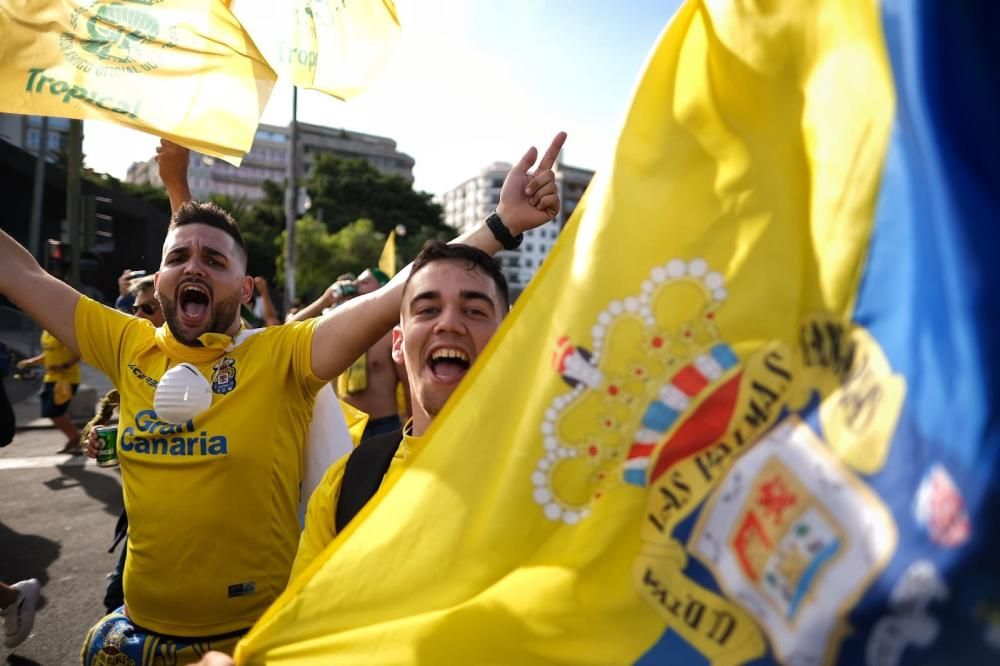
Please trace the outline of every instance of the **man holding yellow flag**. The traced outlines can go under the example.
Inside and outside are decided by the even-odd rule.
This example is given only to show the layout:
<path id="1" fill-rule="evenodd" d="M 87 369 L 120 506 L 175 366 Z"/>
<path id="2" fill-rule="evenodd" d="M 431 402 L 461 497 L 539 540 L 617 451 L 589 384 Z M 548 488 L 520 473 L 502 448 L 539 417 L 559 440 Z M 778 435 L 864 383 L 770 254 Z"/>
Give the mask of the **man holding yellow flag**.
<path id="1" fill-rule="evenodd" d="M 404 428 L 372 435 L 351 454 L 333 465 L 317 488 L 310 503 L 291 579 L 305 570 L 375 493 L 387 471 L 399 475 L 421 444 L 424 434 L 494 334 L 509 309 L 509 294 L 506 280 L 495 260 L 477 248 L 459 244 L 449 245 L 439 241 L 429 241 L 415 259 L 403 290 L 400 324 L 391 331 L 391 359 L 410 386 L 413 418 Z"/>

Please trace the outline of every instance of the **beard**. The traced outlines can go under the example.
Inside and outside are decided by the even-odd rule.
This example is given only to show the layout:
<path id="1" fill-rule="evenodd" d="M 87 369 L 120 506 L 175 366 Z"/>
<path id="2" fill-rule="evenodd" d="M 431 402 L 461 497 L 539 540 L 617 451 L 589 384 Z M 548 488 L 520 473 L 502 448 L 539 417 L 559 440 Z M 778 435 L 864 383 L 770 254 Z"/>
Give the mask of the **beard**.
<path id="1" fill-rule="evenodd" d="M 214 304 L 211 315 L 208 319 L 203 329 L 186 335 L 182 330 L 181 325 L 177 312 L 177 306 L 175 300 L 162 294 L 157 294 L 166 323 L 174 338 L 185 345 L 195 347 L 204 346 L 197 338 L 206 333 L 226 333 L 233 323 L 238 315 L 242 302 L 238 293 Z"/>

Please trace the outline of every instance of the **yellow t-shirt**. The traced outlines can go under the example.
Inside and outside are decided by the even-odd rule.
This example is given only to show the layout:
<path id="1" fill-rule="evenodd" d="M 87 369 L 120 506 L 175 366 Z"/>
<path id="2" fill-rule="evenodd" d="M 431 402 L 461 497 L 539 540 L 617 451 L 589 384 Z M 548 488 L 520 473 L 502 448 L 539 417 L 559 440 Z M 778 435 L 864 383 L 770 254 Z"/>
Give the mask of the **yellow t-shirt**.
<path id="1" fill-rule="evenodd" d="M 58 365 L 63 365 L 70 361 L 76 359 L 76 354 L 47 331 L 42 330 L 41 339 L 41 347 L 45 372 L 42 382 L 51 383 L 66 381 L 72 384 L 81 384 L 81 369 L 78 361 L 66 369 L 53 369 Z"/>
<path id="2" fill-rule="evenodd" d="M 330 466 L 320 483 L 314 491 L 308 505 L 305 522 L 305 527 L 301 535 L 290 578 L 292 580 L 299 576 L 333 540 L 336 535 L 335 520 L 335 511 L 344 475 L 344 470 L 349 456 L 344 456 Z M 422 442 L 422 438 L 404 434 L 403 440 L 397 449 L 391 461 L 386 476 L 406 467 L 410 458 Z"/>
<path id="3" fill-rule="evenodd" d="M 192 637 L 215 635 L 249 627 L 286 586 L 300 530 L 297 515 L 305 443 L 315 395 L 323 384 L 311 372 L 311 342 L 316 320 L 265 329 L 250 336 L 229 351 L 230 337 L 215 334 L 202 336 L 205 349 L 181 345 L 164 326 L 157 329 L 144 320 L 125 315 L 82 297 L 76 309 L 76 331 L 83 358 L 106 373 L 120 391 L 119 454 L 125 504 L 130 520 L 128 556 L 124 575 L 125 601 L 134 623 L 163 634 Z M 194 364 L 213 385 L 212 406 L 185 424 L 177 427 L 158 419 L 152 408 L 155 387 L 166 370 L 182 361 Z"/>

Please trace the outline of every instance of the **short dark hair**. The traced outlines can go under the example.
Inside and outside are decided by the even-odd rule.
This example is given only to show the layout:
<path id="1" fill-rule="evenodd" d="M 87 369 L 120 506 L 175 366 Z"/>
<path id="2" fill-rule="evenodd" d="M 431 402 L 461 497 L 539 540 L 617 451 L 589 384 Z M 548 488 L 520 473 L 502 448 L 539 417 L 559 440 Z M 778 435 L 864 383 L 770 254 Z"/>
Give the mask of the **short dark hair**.
<path id="1" fill-rule="evenodd" d="M 207 202 L 187 201 L 181 205 L 172 216 L 167 232 L 189 224 L 202 224 L 222 230 L 229 235 L 240 249 L 242 262 L 245 270 L 248 258 L 246 246 L 237 222 L 228 212 L 213 202 Z"/>
<path id="2" fill-rule="evenodd" d="M 432 263 L 440 261 L 451 261 L 466 262 L 468 270 L 479 269 L 493 280 L 505 309 L 510 307 L 510 301 L 508 284 L 497 261 L 487 253 L 473 246 L 462 244 L 449 244 L 439 240 L 427 240 L 412 264 L 411 270 L 404 287 L 404 294 L 412 278 L 423 268 Z"/>

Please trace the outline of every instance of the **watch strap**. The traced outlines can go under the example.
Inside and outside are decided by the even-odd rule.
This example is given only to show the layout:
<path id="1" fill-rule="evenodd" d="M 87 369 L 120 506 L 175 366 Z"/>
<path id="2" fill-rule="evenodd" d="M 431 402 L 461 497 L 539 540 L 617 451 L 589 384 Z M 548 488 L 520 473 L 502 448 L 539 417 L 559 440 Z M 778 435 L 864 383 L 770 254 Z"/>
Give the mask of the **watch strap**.
<path id="1" fill-rule="evenodd" d="M 486 224 L 498 242 L 500 242 L 505 250 L 514 250 L 518 248 L 523 240 L 523 233 L 515 237 L 510 232 L 510 231 L 495 211 L 486 220 Z"/>

